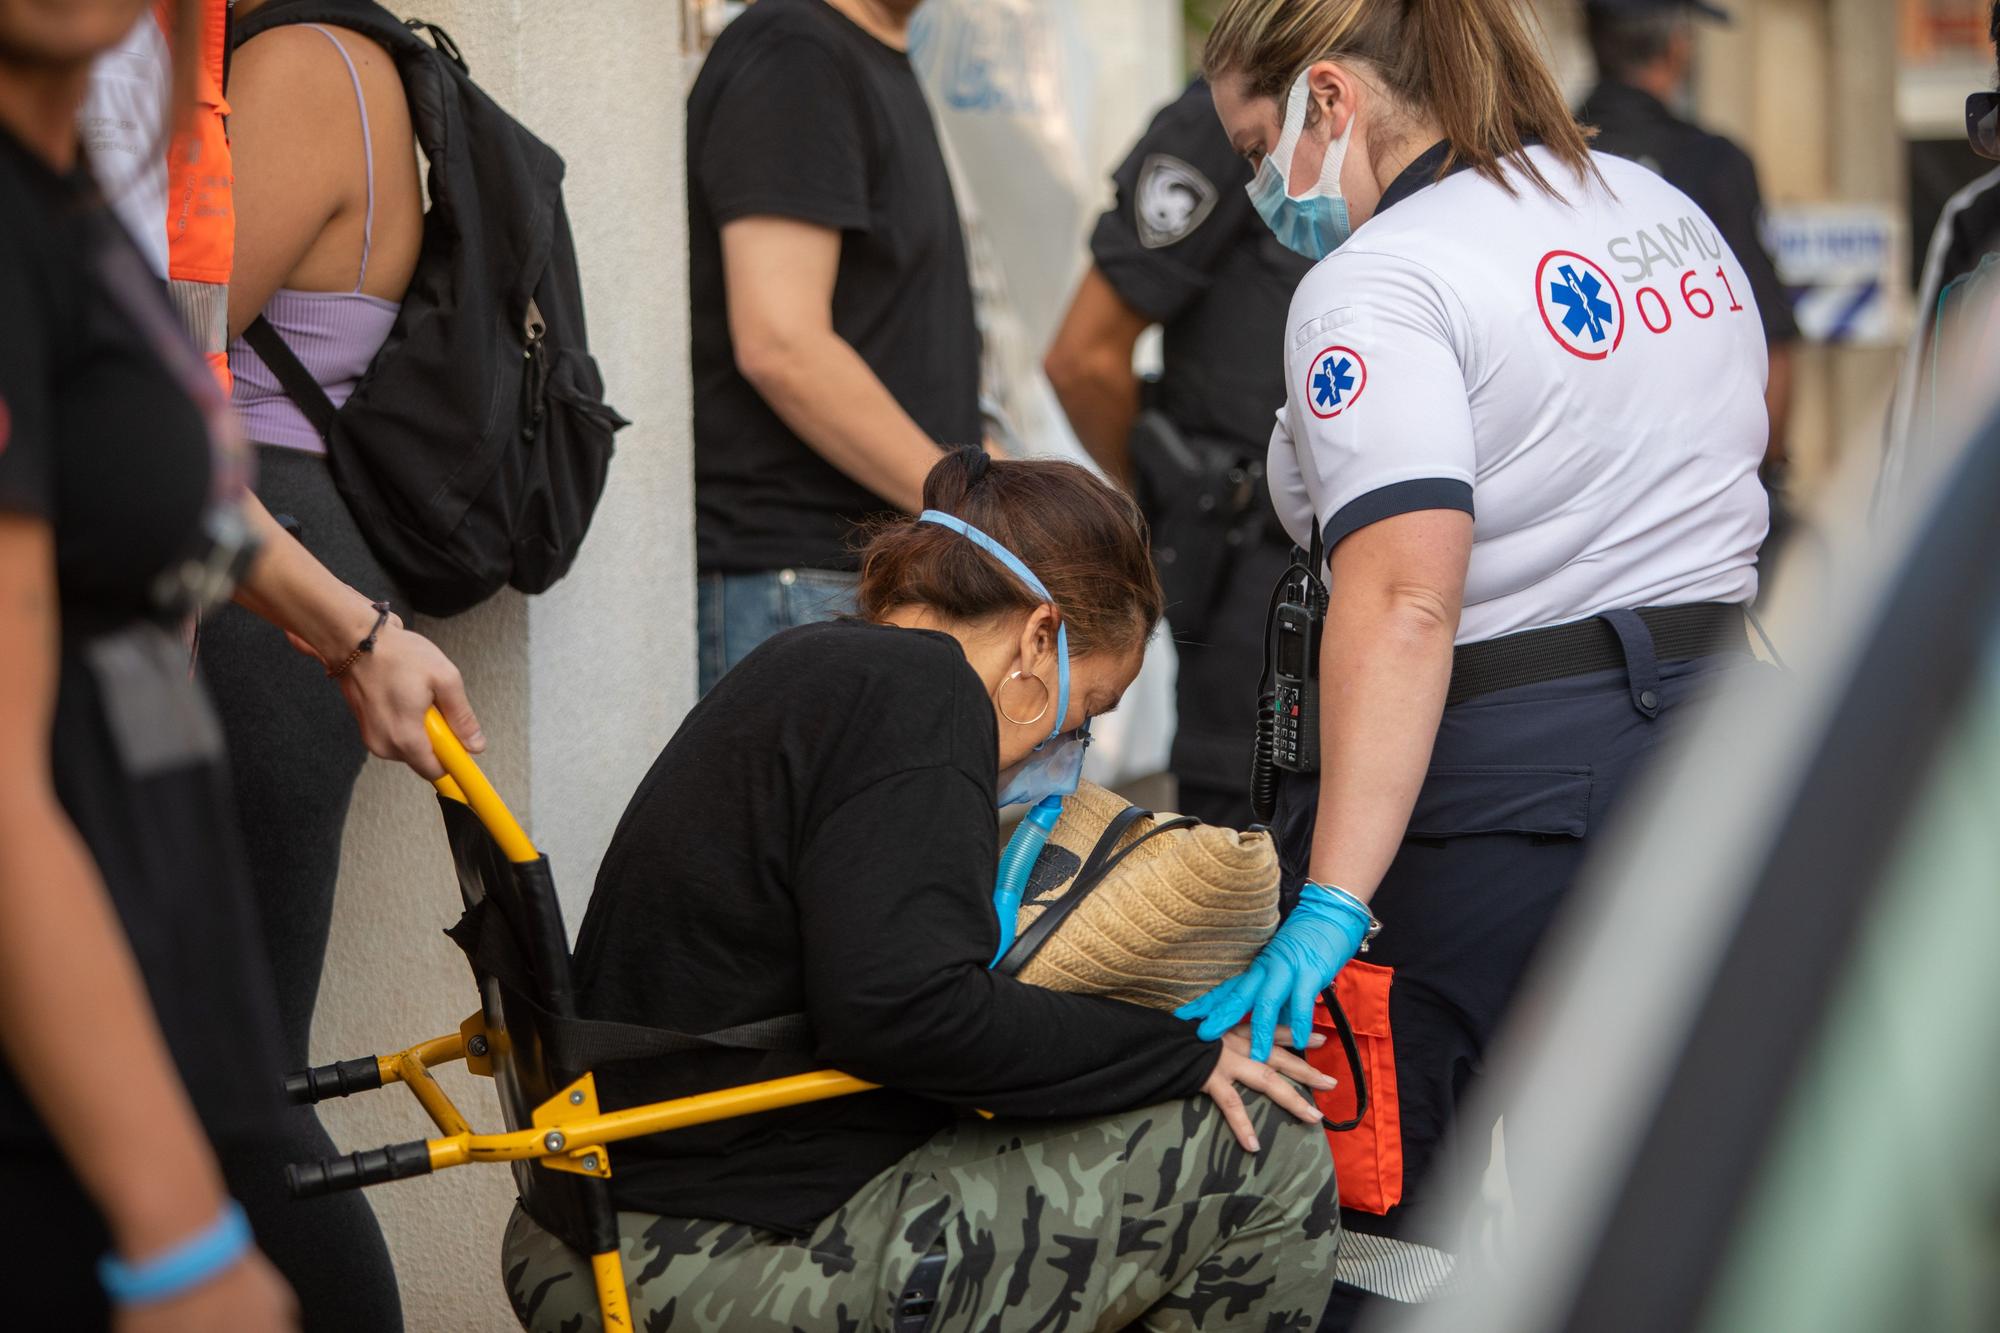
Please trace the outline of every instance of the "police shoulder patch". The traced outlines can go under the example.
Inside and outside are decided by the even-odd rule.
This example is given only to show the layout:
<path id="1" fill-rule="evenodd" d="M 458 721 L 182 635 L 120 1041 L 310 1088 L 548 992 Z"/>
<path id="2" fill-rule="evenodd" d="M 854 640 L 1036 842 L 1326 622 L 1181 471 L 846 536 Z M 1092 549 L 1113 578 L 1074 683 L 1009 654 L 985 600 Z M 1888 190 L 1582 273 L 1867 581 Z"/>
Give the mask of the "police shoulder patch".
<path id="1" fill-rule="evenodd" d="M 1144 160 L 1138 179 L 1135 200 L 1135 223 L 1142 246 L 1151 250 L 1178 242 L 1194 232 L 1213 210 L 1219 196 L 1216 187 L 1203 173 L 1181 159 L 1168 154 L 1153 153 Z"/>

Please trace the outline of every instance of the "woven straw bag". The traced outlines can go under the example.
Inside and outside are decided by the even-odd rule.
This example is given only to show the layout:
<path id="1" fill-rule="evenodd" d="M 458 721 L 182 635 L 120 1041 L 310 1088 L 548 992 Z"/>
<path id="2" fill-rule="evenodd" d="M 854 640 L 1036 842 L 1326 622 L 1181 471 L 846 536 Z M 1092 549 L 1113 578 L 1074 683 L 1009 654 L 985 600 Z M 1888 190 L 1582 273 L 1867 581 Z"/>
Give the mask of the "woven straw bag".
<path id="1" fill-rule="evenodd" d="M 1174 1010 L 1245 969 L 1278 926 L 1280 869 L 1274 842 L 1266 831 L 1238 832 L 1171 815 L 1156 816 L 1087 781 L 1066 802 L 1060 819 L 1031 873 L 1017 921 L 1016 941 L 996 967 L 1034 985 L 1062 991 L 1098 994 L 1156 1008 Z"/>

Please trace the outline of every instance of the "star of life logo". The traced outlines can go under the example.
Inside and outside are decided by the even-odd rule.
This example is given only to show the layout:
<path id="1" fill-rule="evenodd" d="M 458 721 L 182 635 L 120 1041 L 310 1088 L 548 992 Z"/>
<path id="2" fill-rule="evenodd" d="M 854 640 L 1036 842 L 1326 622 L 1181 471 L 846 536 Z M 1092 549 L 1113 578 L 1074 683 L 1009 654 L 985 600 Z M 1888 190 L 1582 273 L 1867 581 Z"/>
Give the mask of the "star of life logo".
<path id="1" fill-rule="evenodd" d="M 1315 417 L 1329 420 L 1351 407 L 1365 389 L 1368 374 L 1361 356 L 1350 347 L 1328 346 L 1316 354 L 1307 371 L 1306 404 Z"/>
<path id="2" fill-rule="evenodd" d="M 1536 297 L 1543 323 L 1553 338 L 1570 353 L 1586 360 L 1603 360 L 1621 344 L 1624 330 L 1623 299 L 1608 272 L 1596 262 L 1572 251 L 1555 250 L 1542 257 L 1535 276 Z"/>

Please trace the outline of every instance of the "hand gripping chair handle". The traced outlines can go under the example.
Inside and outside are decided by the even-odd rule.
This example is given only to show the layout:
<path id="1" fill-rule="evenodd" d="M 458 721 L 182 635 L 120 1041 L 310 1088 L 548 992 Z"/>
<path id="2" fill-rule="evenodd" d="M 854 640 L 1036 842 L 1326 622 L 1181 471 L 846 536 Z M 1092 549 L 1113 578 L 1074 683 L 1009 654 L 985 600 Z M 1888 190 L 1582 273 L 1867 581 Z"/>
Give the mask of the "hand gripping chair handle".
<path id="1" fill-rule="evenodd" d="M 468 805 L 511 863 L 535 862 L 540 856 L 529 837 L 435 706 L 425 712 L 425 728 L 435 754 L 447 773 L 434 784 L 441 794 Z"/>

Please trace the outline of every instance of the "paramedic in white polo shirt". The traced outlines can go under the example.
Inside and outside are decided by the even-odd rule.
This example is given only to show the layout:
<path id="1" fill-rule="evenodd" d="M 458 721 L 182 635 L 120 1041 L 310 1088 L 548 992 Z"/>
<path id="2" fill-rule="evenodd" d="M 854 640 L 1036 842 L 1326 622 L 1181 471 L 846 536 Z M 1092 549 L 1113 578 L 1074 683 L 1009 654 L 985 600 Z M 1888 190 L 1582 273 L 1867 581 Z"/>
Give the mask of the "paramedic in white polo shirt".
<path id="1" fill-rule="evenodd" d="M 1608 811 L 1686 701 L 1749 658 L 1742 606 L 1753 598 L 1769 510 L 1756 473 L 1767 439 L 1764 336 L 1745 273 L 1709 219 L 1686 196 L 1641 166 L 1590 152 L 1510 0 L 1231 0 L 1211 34 L 1204 61 L 1223 126 L 1257 171 L 1251 197 L 1281 240 L 1320 262 L 1296 290 L 1282 350 L 1289 393 L 1272 438 L 1268 471 L 1279 514 L 1300 546 L 1324 550 L 1327 603 L 1318 668 L 1318 772 L 1282 774 L 1276 825 L 1296 906 L 1253 968 L 1182 1011 L 1214 1032 L 1251 1016 L 1254 1043 L 1308 1036 L 1312 996 L 1331 982 L 1376 1063 L 1364 1125 L 1332 1137 L 1343 1205 L 1342 1284 L 1325 1328 L 1346 1328 L 1364 1297 L 1422 1301 L 1448 1281 L 1453 1259 L 1421 1208 L 1443 1138 L 1520 976 Z M 1457 1141 L 1483 1156 L 1491 1127 L 1465 1125 Z"/>

